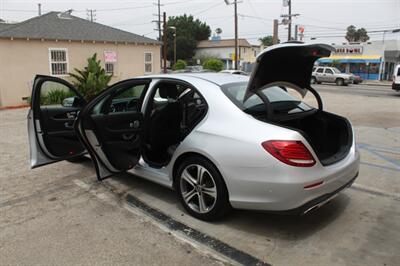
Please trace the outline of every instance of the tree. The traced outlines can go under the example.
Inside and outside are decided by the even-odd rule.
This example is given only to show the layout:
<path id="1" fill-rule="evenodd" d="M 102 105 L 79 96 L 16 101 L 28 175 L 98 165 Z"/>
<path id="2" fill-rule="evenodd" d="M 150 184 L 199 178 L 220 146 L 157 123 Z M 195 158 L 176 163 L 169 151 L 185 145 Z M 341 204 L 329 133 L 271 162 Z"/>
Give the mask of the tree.
<path id="1" fill-rule="evenodd" d="M 347 27 L 347 32 L 345 37 L 348 42 L 365 42 L 369 40 L 370 39 L 365 28 L 355 29 L 357 28 L 353 25 L 351 25 Z"/>
<path id="2" fill-rule="evenodd" d="M 107 75 L 104 68 L 103 69 L 100 63 L 101 61 L 97 59 L 97 53 L 87 59 L 87 65 L 82 71 L 76 68 L 73 70 L 77 73 L 68 73 L 74 79 L 73 84 L 78 91 L 82 94 L 87 101 L 92 99 L 102 90 L 106 88 L 112 77 L 111 75 Z"/>
<path id="3" fill-rule="evenodd" d="M 259 40 L 263 46 L 269 46 L 273 45 L 273 37 L 269 35 L 270 36 L 264 36 L 266 37 L 259 38 Z"/>
<path id="4" fill-rule="evenodd" d="M 203 68 L 206 69 L 218 72 L 222 70 L 224 65 L 222 61 L 220 59 L 212 58 L 208 58 L 203 64 Z"/>
<path id="5" fill-rule="evenodd" d="M 167 57 L 171 61 L 174 57 L 174 33 L 176 30 L 176 45 L 177 59 L 182 59 L 184 60 L 191 59 L 197 46 L 197 42 L 202 40 L 206 40 L 210 37 L 211 33 L 211 29 L 206 23 L 194 18 L 192 15 L 188 15 L 184 14 L 185 15 L 169 17 L 167 24 L 168 27 L 175 27 L 175 29 L 168 28 L 167 33 L 168 46 Z"/>

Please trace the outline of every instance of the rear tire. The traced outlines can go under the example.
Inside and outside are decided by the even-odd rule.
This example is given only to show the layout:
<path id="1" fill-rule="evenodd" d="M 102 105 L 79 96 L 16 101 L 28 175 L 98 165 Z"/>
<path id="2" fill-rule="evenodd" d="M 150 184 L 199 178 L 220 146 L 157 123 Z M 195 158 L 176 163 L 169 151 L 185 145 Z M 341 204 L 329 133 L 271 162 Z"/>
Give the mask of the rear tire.
<path id="1" fill-rule="evenodd" d="M 315 84 L 317 81 L 315 77 L 311 77 L 310 83 L 313 84 Z"/>
<path id="2" fill-rule="evenodd" d="M 228 193 L 226 186 L 223 179 L 216 166 L 206 159 L 199 156 L 192 156 L 185 159 L 179 166 L 176 172 L 175 181 L 176 192 L 183 206 L 189 214 L 201 220 L 210 221 L 217 219 L 227 214 L 231 209 Z"/>
<path id="3" fill-rule="evenodd" d="M 336 79 L 336 82 L 335 82 L 337 86 L 343 86 L 344 84 L 344 80 L 340 78 Z"/>

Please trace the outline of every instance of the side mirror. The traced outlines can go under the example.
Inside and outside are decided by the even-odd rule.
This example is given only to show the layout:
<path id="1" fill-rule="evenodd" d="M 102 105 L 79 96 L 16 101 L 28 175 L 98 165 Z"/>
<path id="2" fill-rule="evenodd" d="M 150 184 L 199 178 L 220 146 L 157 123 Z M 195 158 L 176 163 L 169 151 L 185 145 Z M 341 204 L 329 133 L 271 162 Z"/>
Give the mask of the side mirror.
<path id="1" fill-rule="evenodd" d="M 85 104 L 85 102 L 81 97 L 77 96 L 72 96 L 74 97 L 69 97 L 64 99 L 62 103 L 62 106 L 65 107 L 83 107 Z"/>

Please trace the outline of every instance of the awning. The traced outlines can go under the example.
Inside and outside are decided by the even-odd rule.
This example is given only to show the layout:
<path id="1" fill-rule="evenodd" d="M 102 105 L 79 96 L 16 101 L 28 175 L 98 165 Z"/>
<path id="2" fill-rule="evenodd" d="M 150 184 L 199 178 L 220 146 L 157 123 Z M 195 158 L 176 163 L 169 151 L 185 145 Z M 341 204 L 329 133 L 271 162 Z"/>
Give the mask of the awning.
<path id="1" fill-rule="evenodd" d="M 330 63 L 335 60 L 339 61 L 341 63 L 380 63 L 382 57 L 379 55 L 332 55 L 329 57 L 327 57 L 319 59 L 318 62 L 323 63 Z"/>

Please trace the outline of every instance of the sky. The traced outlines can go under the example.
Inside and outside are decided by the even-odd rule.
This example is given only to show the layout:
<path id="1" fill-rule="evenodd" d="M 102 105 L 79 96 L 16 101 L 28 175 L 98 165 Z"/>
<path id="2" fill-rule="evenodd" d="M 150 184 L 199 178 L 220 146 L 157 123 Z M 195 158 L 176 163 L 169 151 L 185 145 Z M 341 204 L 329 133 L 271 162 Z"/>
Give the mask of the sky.
<path id="1" fill-rule="evenodd" d="M 400 0 L 292 0 L 292 13 L 300 14 L 292 23 L 304 26 L 304 41 L 311 41 L 311 38 L 317 38 L 313 41 L 328 43 L 340 43 L 345 42 L 344 36 L 346 27 L 351 24 L 357 27 L 363 27 L 367 29 L 371 40 L 386 40 L 395 39 L 400 40 L 400 33 L 382 32 L 384 30 L 389 30 L 400 28 Z M 152 38 L 157 38 L 156 23 L 151 21 L 157 20 L 157 0 L 115 0 L 111 1 L 99 0 L 86 0 L 82 1 L 72 0 L 0 0 L 0 18 L 10 22 L 19 22 L 38 15 L 37 4 L 42 4 L 42 14 L 51 11 L 65 11 L 73 8 L 73 15 L 87 19 L 87 9 L 94 9 L 96 22 Z M 190 14 L 208 24 L 214 32 L 217 27 L 222 29 L 221 38 L 234 38 L 233 6 L 225 4 L 224 0 L 160 0 L 162 5 L 161 12 L 166 12 L 168 16 L 176 16 L 185 14 Z M 241 0 L 238 7 L 239 38 L 246 38 L 253 44 L 259 44 L 258 38 L 272 34 L 273 19 L 281 19 L 281 14 L 288 13 L 287 8 L 282 6 L 282 0 Z M 287 26 L 279 25 L 279 37 L 282 41 L 287 40 Z"/>

